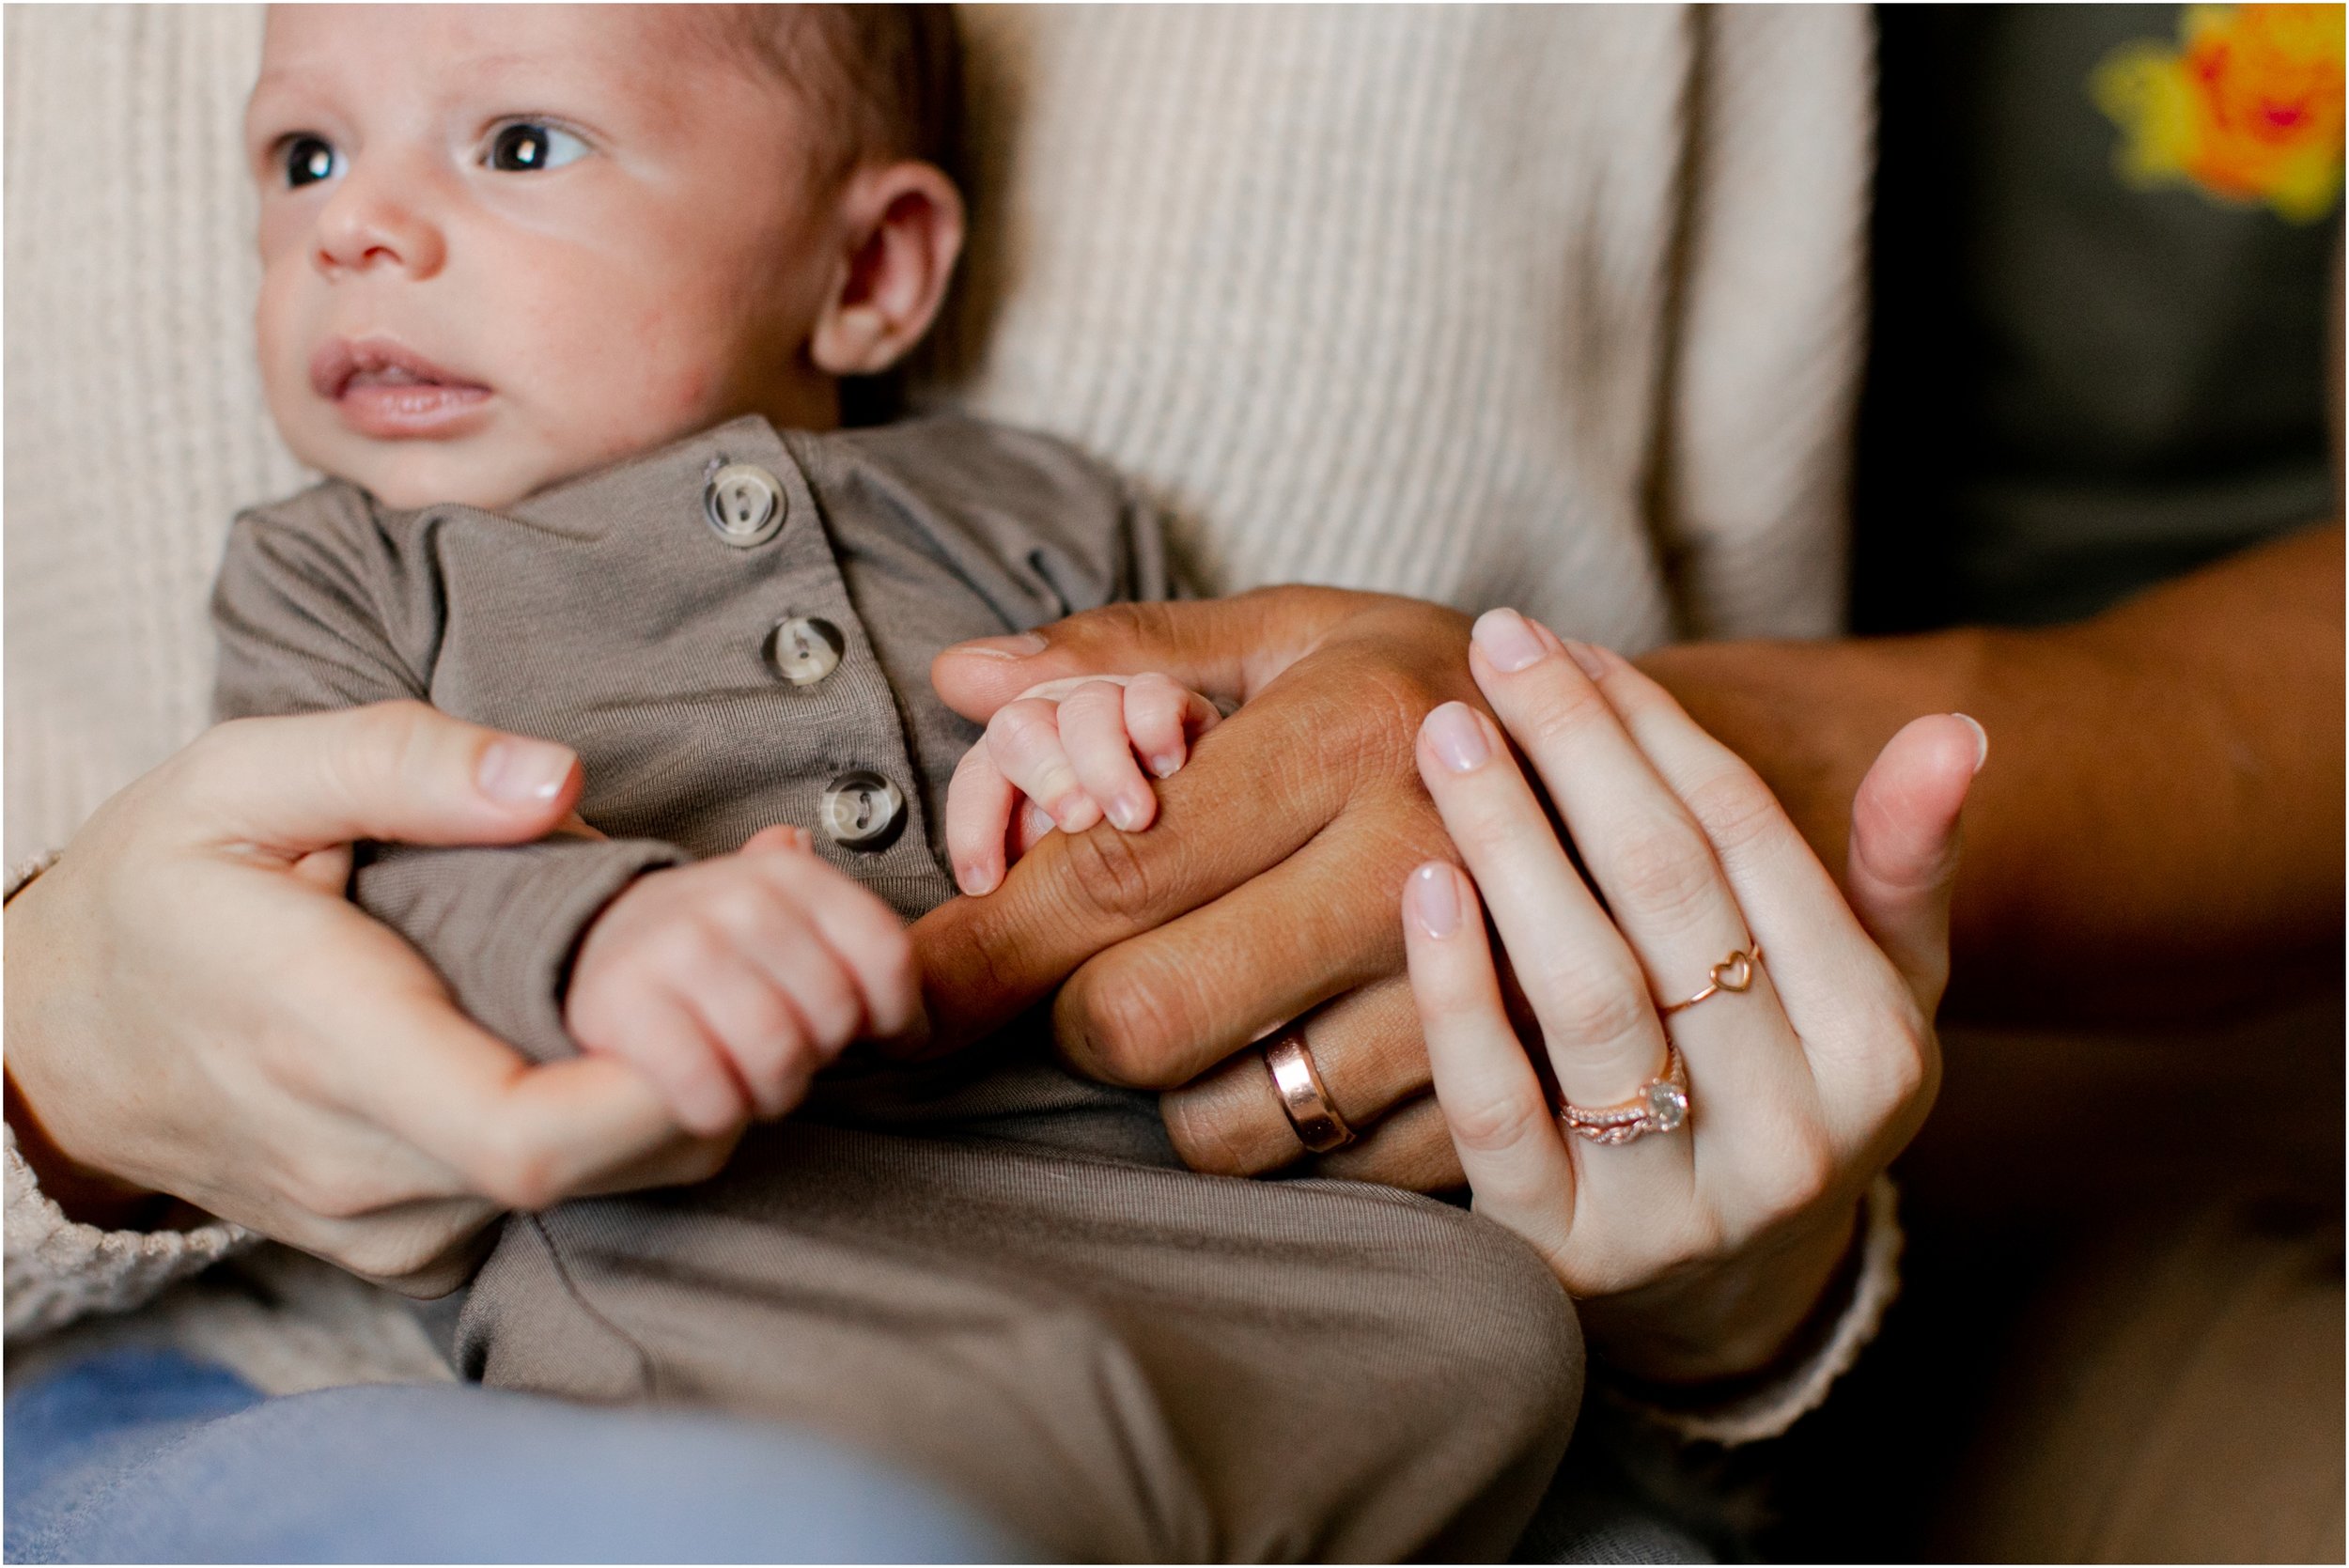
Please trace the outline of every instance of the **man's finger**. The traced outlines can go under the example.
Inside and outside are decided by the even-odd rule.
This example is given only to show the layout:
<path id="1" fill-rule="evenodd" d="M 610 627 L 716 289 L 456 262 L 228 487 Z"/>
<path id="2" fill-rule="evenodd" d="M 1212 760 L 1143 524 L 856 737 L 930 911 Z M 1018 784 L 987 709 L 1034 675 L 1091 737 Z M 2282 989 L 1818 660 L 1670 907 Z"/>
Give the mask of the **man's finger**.
<path id="1" fill-rule="evenodd" d="M 1239 1046 L 1328 1001 L 1400 971 L 1403 941 L 1393 912 L 1408 856 L 1447 852 L 1439 822 L 1429 813 L 1415 837 L 1391 820 L 1367 829 L 1341 820 L 1245 885 L 1157 929 L 1145 931 L 1086 961 L 1065 983 L 1053 1006 L 1054 1027 L 1060 1048 L 1081 1071 L 1106 1081 L 1164 1090 L 1195 1079 Z"/>
<path id="2" fill-rule="evenodd" d="M 1432 1094 L 1423 1094 L 1394 1109 L 1355 1143 L 1313 1159 L 1308 1168 L 1318 1175 L 1373 1183 L 1424 1193 L 1438 1193 L 1460 1188 L 1468 1183 L 1440 1106 Z"/>
<path id="3" fill-rule="evenodd" d="M 1263 590 L 1213 600 L 1114 605 L 1083 613 L 1019 636 L 975 640 L 945 649 L 932 664 L 932 681 L 941 698 L 963 716 L 983 722 L 1003 705 L 1047 681 L 1093 675 L 1160 673 L 1220 700 L 1242 702 L 1304 653 L 1364 598 L 1341 591 L 1293 587 Z"/>
<path id="4" fill-rule="evenodd" d="M 551 742 L 512 736 L 448 717 L 419 702 L 394 702 L 330 712 L 232 721 L 214 728 L 168 766 L 184 769 L 191 834 L 214 843 L 246 844 L 290 861 L 323 847 L 361 838 L 437 845 L 510 843 L 536 839 L 564 820 L 583 783 L 575 753 Z"/>
<path id="5" fill-rule="evenodd" d="M 1932 1017 L 1947 982 L 1950 907 L 1957 870 L 1960 813 L 1977 772 L 1988 757 L 1988 737 L 1976 722 L 1962 715 L 1931 715 L 1912 722 L 1892 737 L 1864 777 L 1855 796 L 1847 877 L 1849 902 L 1863 925 L 1909 983 L 1925 1016 Z"/>
<path id="6" fill-rule="evenodd" d="M 931 1016 L 941 1048 L 990 1032 L 1045 996 L 1087 959 L 1118 942 L 1173 921 L 1283 862 L 1338 815 L 1351 782 L 1327 761 L 1327 750 L 1345 745 L 1344 726 L 1356 716 L 1342 696 L 1319 700 L 1308 690 L 1299 700 L 1252 704 L 1200 739 L 1190 766 L 1159 786 L 1159 817 L 1146 832 L 1127 835 L 1105 824 L 1081 834 L 1054 834 L 1036 845 L 988 897 L 949 901 L 913 927 Z"/>
<path id="7" fill-rule="evenodd" d="M 1399 977 L 1346 994 L 1304 1017 L 1302 1038 L 1336 1111 L 1365 1139 L 1398 1104 L 1423 1094 L 1430 1084 L 1426 1058 L 1408 986 Z M 1251 1176 L 1291 1165 L 1307 1152 L 1282 1106 L 1260 1048 L 1252 1047 L 1232 1055 L 1201 1077 L 1161 1095 L 1161 1112 L 1177 1153 L 1191 1169 L 1208 1173 Z"/>

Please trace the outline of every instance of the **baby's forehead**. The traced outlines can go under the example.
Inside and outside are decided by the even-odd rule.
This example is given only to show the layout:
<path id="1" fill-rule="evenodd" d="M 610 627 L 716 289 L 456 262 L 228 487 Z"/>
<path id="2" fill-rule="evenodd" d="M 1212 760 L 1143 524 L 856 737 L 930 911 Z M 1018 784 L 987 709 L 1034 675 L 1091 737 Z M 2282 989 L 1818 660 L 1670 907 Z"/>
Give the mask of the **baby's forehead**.
<path id="1" fill-rule="evenodd" d="M 653 100 L 692 89 L 714 70 L 770 77 L 750 22 L 734 14 L 742 7 L 681 5 L 421 6 L 271 6 L 264 34 L 260 83 L 315 83 L 336 78 L 381 86 L 427 80 L 450 91 L 492 84 L 521 90 L 590 80 L 603 92 Z"/>

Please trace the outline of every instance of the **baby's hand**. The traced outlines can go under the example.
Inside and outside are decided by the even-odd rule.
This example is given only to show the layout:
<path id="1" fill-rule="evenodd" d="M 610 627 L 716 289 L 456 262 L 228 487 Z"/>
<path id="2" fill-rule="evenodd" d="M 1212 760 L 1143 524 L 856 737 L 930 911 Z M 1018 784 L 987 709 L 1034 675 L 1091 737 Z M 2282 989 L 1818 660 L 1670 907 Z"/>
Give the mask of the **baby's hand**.
<path id="1" fill-rule="evenodd" d="M 749 1115 L 779 1117 L 803 1099 L 813 1075 L 856 1038 L 903 1035 L 918 1029 L 922 1016 L 917 970 L 904 924 L 879 898 L 811 853 L 804 830 L 778 826 L 756 834 L 736 854 L 646 875 L 618 896 L 589 927 L 574 967 L 566 1002 L 566 1026 L 583 1049 L 621 1057 L 646 1074 L 687 1132 L 720 1135 Z"/>
<path id="2" fill-rule="evenodd" d="M 982 741 L 966 753 L 951 781 L 945 835 L 957 883 L 965 893 L 986 894 L 1001 883 L 1009 863 L 1050 831 L 1081 831 L 1107 816 L 1121 831 L 1141 831 L 1156 817 L 1156 798 L 1136 755 L 1158 779 L 1169 777 L 1185 764 L 1190 744 L 1221 717 L 1212 703 L 1163 675 L 1073 677 L 1038 685 L 995 712 Z"/>

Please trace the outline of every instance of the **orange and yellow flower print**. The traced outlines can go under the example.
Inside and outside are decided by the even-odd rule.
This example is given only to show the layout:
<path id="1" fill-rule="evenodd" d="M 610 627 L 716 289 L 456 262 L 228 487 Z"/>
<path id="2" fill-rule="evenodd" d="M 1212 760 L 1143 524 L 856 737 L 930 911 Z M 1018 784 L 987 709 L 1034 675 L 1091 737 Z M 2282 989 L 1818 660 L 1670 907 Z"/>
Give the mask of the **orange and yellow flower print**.
<path id="1" fill-rule="evenodd" d="M 2344 8 L 2340 5 L 2245 4 L 2185 7 L 2176 44 L 2142 40 L 2123 46 L 2097 67 L 2090 86 L 2095 101 L 2125 133 L 2117 157 L 2122 177 L 2140 188 L 2186 182 L 2225 202 L 2266 205 L 2289 222 L 2312 223 L 2331 210 L 2342 183 Z"/>

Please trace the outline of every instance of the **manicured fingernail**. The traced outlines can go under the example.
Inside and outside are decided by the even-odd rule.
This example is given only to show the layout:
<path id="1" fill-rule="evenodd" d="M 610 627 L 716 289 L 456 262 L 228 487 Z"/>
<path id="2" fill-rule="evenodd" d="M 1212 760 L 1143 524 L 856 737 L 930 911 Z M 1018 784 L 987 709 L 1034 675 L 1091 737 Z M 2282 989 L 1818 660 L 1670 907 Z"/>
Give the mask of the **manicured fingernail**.
<path id="1" fill-rule="evenodd" d="M 1438 862 L 1420 866 L 1411 876 L 1407 886 L 1407 898 L 1414 920 L 1429 938 L 1445 939 L 1457 931 L 1460 920 L 1459 905 L 1451 867 Z"/>
<path id="2" fill-rule="evenodd" d="M 971 640 L 949 648 L 947 652 L 970 652 L 991 658 L 1010 660 L 1030 657 L 1044 652 L 1049 645 L 1044 638 L 1033 631 L 1019 634 Z"/>
<path id="3" fill-rule="evenodd" d="M 1986 761 L 1989 752 L 1989 738 L 1983 726 L 1970 716 L 1963 713 L 1952 714 L 1973 730 L 1976 739 L 1976 752 L 1975 773 L 1979 772 Z"/>
<path id="4" fill-rule="evenodd" d="M 1489 747 L 1472 711 L 1465 705 L 1455 701 L 1443 704 L 1429 713 L 1423 722 L 1423 731 L 1439 758 L 1455 772 L 1465 773 L 1481 766 L 1490 758 Z"/>
<path id="5" fill-rule="evenodd" d="M 1181 768 L 1183 759 L 1179 754 L 1168 753 L 1150 758 L 1148 765 L 1154 776 L 1161 780 L 1170 777 Z"/>
<path id="6" fill-rule="evenodd" d="M 482 754 L 475 779 L 480 789 L 491 799 L 510 804 L 529 804 L 552 800 L 561 792 L 576 762 L 570 750 L 552 743 L 506 737 L 495 742 Z"/>
<path id="7" fill-rule="evenodd" d="M 1496 668 L 1507 674 L 1521 670 L 1543 658 L 1546 651 L 1523 618 L 1514 610 L 1502 608 L 1486 612 L 1475 623 L 1471 636 Z"/>
<path id="8" fill-rule="evenodd" d="M 1112 821 L 1120 831 L 1129 832 L 1138 831 L 1145 820 L 1148 809 L 1148 803 L 1127 794 L 1119 794 L 1109 802 L 1107 812 Z"/>
<path id="9" fill-rule="evenodd" d="M 1563 646 L 1568 655 L 1586 675 L 1594 681 L 1603 680 L 1609 672 L 1607 662 L 1597 650 L 1587 644 L 1573 640 L 1564 640 Z"/>

